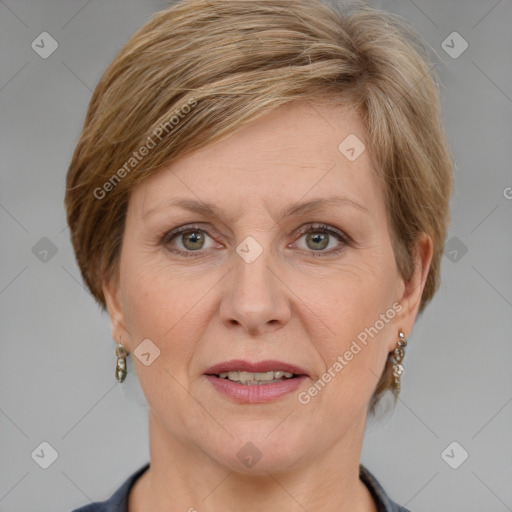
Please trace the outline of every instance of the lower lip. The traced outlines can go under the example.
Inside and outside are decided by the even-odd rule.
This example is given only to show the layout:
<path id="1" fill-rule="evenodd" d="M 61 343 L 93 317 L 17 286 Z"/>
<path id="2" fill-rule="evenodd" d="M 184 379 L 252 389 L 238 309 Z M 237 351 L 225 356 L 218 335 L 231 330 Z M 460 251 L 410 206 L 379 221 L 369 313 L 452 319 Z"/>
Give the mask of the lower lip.
<path id="1" fill-rule="evenodd" d="M 238 403 L 265 403 L 275 400 L 280 397 L 297 390 L 308 377 L 304 375 L 274 383 L 250 385 L 240 384 L 235 382 L 210 375 L 205 375 L 209 381 L 217 391 L 231 398 Z"/>

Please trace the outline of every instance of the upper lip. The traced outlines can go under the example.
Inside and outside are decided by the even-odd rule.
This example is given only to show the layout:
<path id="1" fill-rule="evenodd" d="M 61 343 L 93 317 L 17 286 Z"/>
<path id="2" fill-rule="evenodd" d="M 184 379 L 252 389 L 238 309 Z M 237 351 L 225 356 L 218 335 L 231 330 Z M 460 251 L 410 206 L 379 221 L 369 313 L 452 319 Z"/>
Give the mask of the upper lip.
<path id="1" fill-rule="evenodd" d="M 298 375 L 307 375 L 307 372 L 299 366 L 275 360 L 267 360 L 255 362 L 234 359 L 216 364 L 205 371 L 205 374 L 210 375 L 219 375 L 220 373 L 232 371 L 243 371 L 257 373 L 261 373 L 271 371 L 277 371 L 281 370 Z"/>

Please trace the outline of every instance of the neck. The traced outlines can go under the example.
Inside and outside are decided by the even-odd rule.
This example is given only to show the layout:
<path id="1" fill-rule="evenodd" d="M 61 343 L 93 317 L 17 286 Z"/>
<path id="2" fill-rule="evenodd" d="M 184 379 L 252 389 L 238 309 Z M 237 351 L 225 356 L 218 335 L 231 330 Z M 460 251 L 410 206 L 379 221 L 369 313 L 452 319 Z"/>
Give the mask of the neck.
<path id="1" fill-rule="evenodd" d="M 317 512 L 377 512 L 377 507 L 368 489 L 359 478 L 359 463 L 364 427 L 364 421 L 358 439 L 350 436 L 350 442 L 341 441 L 326 453 L 318 454 L 317 459 L 306 459 L 287 470 L 265 471 L 260 474 L 239 473 L 216 461 L 196 447 L 188 445 L 182 440 L 172 438 L 151 412 L 149 417 L 150 443 L 150 467 L 136 482 L 128 497 L 128 512 L 172 512 L 177 511 L 200 512 L 234 512 L 242 509 L 248 512 L 265 510 L 270 512 L 275 511 L 303 512 L 308 509 Z"/>

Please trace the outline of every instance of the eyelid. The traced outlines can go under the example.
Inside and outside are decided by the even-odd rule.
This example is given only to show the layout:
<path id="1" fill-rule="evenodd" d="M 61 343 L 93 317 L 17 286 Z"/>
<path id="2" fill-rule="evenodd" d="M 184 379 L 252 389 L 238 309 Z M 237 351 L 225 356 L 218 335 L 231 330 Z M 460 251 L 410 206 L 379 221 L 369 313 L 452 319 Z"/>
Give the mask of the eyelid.
<path id="1" fill-rule="evenodd" d="M 323 230 L 328 232 L 328 233 L 336 235 L 340 237 L 340 239 L 346 243 L 351 243 L 351 237 L 341 230 L 331 225 L 320 222 L 310 222 L 298 229 L 298 234 L 301 236 L 306 233 L 310 231 L 316 230 L 320 231 Z"/>
<path id="2" fill-rule="evenodd" d="M 206 233 L 211 237 L 210 233 L 212 233 L 219 237 L 225 237 L 225 235 L 221 235 L 211 224 L 204 223 L 198 222 L 200 223 L 189 223 L 181 225 L 171 229 L 167 229 L 161 232 L 158 236 L 159 239 L 163 239 L 164 241 L 184 232 L 196 230 L 202 231 Z"/>

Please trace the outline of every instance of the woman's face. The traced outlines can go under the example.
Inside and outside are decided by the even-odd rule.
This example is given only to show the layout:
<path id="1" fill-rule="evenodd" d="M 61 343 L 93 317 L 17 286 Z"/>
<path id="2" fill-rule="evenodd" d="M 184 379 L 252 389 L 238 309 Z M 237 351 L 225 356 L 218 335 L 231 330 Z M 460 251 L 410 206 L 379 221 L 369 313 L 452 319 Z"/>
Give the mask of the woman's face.
<path id="1" fill-rule="evenodd" d="M 413 279 L 405 284 L 395 263 L 382 188 L 371 166 L 360 119 L 342 108 L 294 102 L 254 122 L 233 136 L 177 161 L 140 184 L 130 196 L 120 263 L 119 284 L 104 287 L 115 338 L 130 350 L 140 383 L 151 410 L 152 429 L 159 433 L 160 450 L 175 451 L 176 446 L 188 446 L 188 453 L 236 471 L 262 472 L 290 469 L 328 455 L 359 456 L 368 404 L 389 353 L 396 345 L 399 327 L 408 335 L 413 325 L 430 259 L 428 240 L 422 247 Z M 243 384 L 217 377 L 221 370 L 258 370 L 259 376 L 230 374 L 231 380 L 280 378 L 277 383 Z M 303 376 L 290 379 L 265 370 L 287 370 Z M 258 367 L 252 364 L 273 360 Z M 211 368 L 225 362 L 224 368 Z"/>

